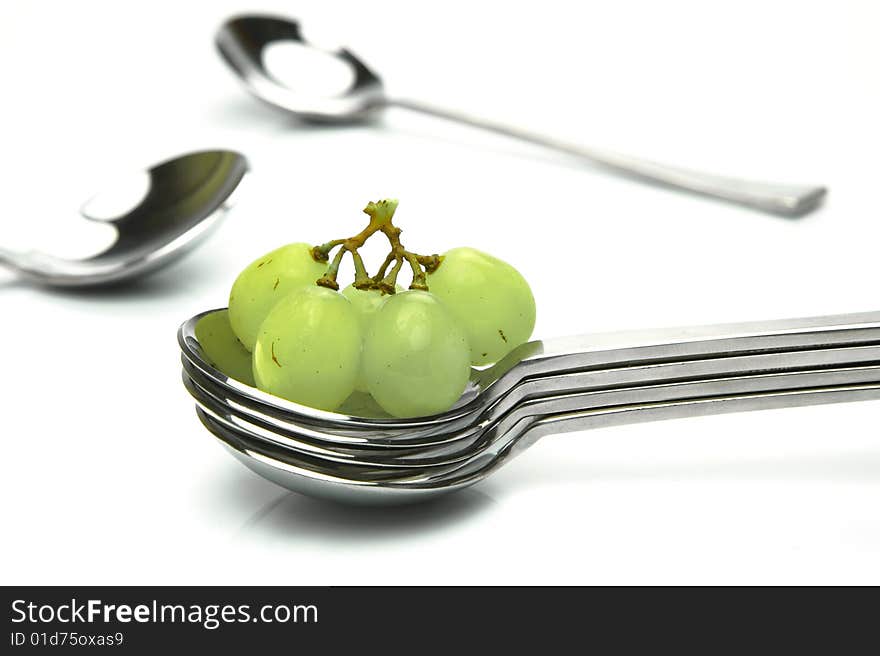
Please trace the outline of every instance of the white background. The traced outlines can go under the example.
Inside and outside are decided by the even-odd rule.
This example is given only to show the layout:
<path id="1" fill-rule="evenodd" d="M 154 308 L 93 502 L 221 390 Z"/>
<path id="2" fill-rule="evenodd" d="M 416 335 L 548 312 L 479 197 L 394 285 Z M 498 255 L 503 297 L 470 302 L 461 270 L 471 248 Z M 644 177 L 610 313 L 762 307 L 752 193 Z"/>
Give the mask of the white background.
<path id="1" fill-rule="evenodd" d="M 250 7 L 242 3 L 4 1 L 0 7 L 0 178 L 4 179 L 0 242 L 7 247 L 80 248 L 76 208 L 104 179 L 194 148 L 224 146 L 246 152 L 254 168 L 234 213 L 208 244 L 180 264 L 125 292 L 73 294 L 36 289 L 1 273 L 0 286 L 3 541 L 0 576 L 6 584 L 709 583 L 880 583 L 880 406 L 877 402 L 683 420 L 547 438 L 485 483 L 430 506 L 379 511 L 341 508 L 287 493 L 239 466 L 202 429 L 180 380 L 175 331 L 180 322 L 198 311 L 223 305 L 236 272 L 259 254 L 287 241 L 322 241 L 357 230 L 365 201 L 389 195 L 401 198 L 398 220 L 412 249 L 432 252 L 467 243 L 515 263 L 530 281 L 539 303 L 538 337 L 630 328 L 800 316 L 878 309 L 880 99 L 878 5 L 872 2 L 681 2 L 401 3 L 279 2 Z M 314 33 L 348 45 L 385 76 L 389 89 L 656 160 L 759 179 L 825 183 L 832 191 L 824 210 L 794 222 L 624 181 L 552 153 L 394 110 L 377 126 L 314 129 L 282 117 L 245 96 L 214 52 L 211 34 L 226 15 L 253 8 L 295 13 Z"/>

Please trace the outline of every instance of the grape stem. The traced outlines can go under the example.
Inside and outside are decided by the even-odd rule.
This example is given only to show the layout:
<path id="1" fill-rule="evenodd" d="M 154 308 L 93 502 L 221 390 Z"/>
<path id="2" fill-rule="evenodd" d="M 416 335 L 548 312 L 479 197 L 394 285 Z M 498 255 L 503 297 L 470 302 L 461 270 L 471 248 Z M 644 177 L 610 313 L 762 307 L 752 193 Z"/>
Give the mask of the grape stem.
<path id="1" fill-rule="evenodd" d="M 420 255 L 405 249 L 400 240 L 401 229 L 393 225 L 392 220 L 398 205 L 397 199 L 386 199 L 376 202 L 370 202 L 363 211 L 370 217 L 369 224 L 358 234 L 348 238 L 333 240 L 312 248 L 312 257 L 319 262 L 329 262 L 331 250 L 339 248 L 322 277 L 317 280 L 316 284 L 335 290 L 340 289 L 337 280 L 339 267 L 346 252 L 351 254 L 355 269 L 354 287 L 363 290 L 375 289 L 388 294 L 395 294 L 397 278 L 405 262 L 412 269 L 413 278 L 410 289 L 427 291 L 426 273 L 431 273 L 436 270 L 442 260 L 439 255 Z M 375 276 L 369 276 L 358 249 L 377 232 L 384 234 L 389 242 L 391 249 L 385 260 Z"/>

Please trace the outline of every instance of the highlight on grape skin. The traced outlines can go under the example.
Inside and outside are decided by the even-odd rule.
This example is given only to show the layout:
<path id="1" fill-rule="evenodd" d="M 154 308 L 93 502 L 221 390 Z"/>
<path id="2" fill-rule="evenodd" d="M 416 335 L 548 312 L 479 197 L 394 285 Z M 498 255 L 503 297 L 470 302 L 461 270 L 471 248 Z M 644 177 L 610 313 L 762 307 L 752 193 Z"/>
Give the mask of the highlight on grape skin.
<path id="1" fill-rule="evenodd" d="M 528 283 L 516 269 L 502 260 L 472 248 L 461 247 L 450 250 L 443 257 L 443 263 L 435 272 L 428 275 L 429 290 L 444 302 L 465 330 L 470 343 L 472 364 L 483 365 L 498 361 L 511 350 L 529 339 L 534 328 L 536 317 L 535 301 Z"/>
<path id="2" fill-rule="evenodd" d="M 257 387 L 283 398 L 323 410 L 334 410 L 352 394 L 360 368 L 362 338 L 355 312 L 349 301 L 342 294 L 311 284 L 289 295 L 275 305 L 261 325 L 253 353 L 253 372 Z"/>
<path id="3" fill-rule="evenodd" d="M 363 372 L 369 392 L 382 408 L 392 415 L 398 417 L 426 416 L 448 410 L 458 401 L 468 382 L 470 373 L 470 349 L 464 331 L 441 301 L 431 293 L 412 289 L 396 295 L 386 301 L 373 320 L 364 341 Z"/>
<path id="4" fill-rule="evenodd" d="M 311 284 L 324 272 L 325 267 L 311 257 L 311 245 L 304 243 L 292 243 L 272 251 L 255 260 L 239 274 L 232 287 L 229 299 L 229 319 L 233 329 L 241 342 L 249 351 L 253 350 L 260 325 L 277 302 L 304 286 Z"/>
<path id="5" fill-rule="evenodd" d="M 333 239 L 315 246 L 301 242 L 289 243 L 255 260 L 237 276 L 230 294 L 229 309 L 196 328 L 208 361 L 228 376 L 278 397 L 317 409 L 371 417 L 414 417 L 442 413 L 455 405 L 465 389 L 474 367 L 493 363 L 530 338 L 535 322 L 535 301 L 527 282 L 514 267 L 499 259 L 470 247 L 453 248 L 442 255 L 416 253 L 403 247 L 400 228 L 393 223 L 398 201 L 390 199 L 369 203 L 363 211 L 370 217 L 367 227 L 351 237 Z M 388 255 L 371 276 L 359 250 L 368 239 L 382 234 L 390 245 Z M 347 255 L 354 266 L 355 278 L 340 291 L 339 268 Z M 409 292 L 397 281 L 409 278 Z"/>

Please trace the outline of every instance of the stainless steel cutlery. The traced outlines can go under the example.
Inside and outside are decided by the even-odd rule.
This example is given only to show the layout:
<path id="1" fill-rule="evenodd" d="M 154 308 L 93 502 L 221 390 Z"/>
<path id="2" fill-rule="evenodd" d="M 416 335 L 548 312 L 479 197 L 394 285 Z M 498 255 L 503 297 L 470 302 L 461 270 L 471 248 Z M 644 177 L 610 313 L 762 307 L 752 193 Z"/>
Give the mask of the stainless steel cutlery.
<path id="1" fill-rule="evenodd" d="M 723 413 L 880 398 L 880 312 L 838 316 L 653 331 L 624 332 L 524 344 L 491 368 L 473 371 L 471 383 L 454 409 L 433 417 L 405 419 L 354 416 L 315 410 L 279 399 L 229 378 L 210 364 L 195 336 L 195 326 L 208 312 L 188 320 L 179 330 L 184 383 L 196 401 L 201 422 L 245 465 L 288 489 L 354 503 L 406 503 L 457 490 L 480 481 L 544 435 L 630 423 Z"/>

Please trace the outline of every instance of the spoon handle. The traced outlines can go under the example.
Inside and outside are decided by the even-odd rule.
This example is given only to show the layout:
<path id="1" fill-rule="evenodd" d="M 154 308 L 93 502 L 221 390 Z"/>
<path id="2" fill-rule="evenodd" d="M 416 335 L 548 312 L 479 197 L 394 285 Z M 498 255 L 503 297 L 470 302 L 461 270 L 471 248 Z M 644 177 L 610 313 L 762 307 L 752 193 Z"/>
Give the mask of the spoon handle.
<path id="1" fill-rule="evenodd" d="M 880 400 L 880 381 L 847 385 L 810 387 L 790 390 L 771 390 L 739 395 L 727 395 L 655 402 L 548 415 L 543 416 L 529 427 L 515 440 L 510 440 L 516 453 L 530 446 L 542 436 L 607 427 L 665 420 L 706 416 L 771 409 L 778 409 L 863 401 Z"/>
<path id="2" fill-rule="evenodd" d="M 795 217 L 809 213 L 821 203 L 827 192 L 826 188 L 819 186 L 780 184 L 734 178 L 706 173 L 641 159 L 614 152 L 589 148 L 571 142 L 460 112 L 406 99 L 389 99 L 386 104 L 408 109 L 525 141 L 588 160 L 620 175 L 659 185 L 727 201 L 774 214 Z"/>
<path id="3" fill-rule="evenodd" d="M 689 327 L 604 333 L 531 342 L 516 348 L 504 359 L 481 374 L 484 386 L 509 377 L 521 378 L 562 374 L 567 372 L 626 367 L 636 364 L 654 364 L 753 354 L 778 354 L 834 347 L 880 345 L 880 311 L 852 314 Z"/>

